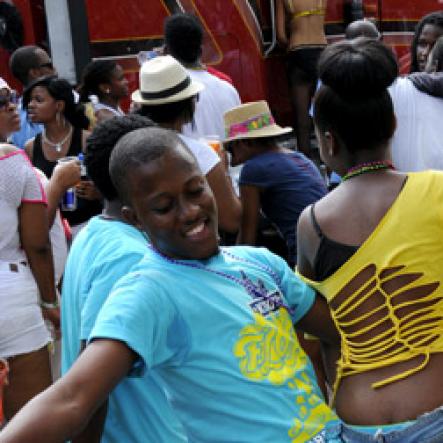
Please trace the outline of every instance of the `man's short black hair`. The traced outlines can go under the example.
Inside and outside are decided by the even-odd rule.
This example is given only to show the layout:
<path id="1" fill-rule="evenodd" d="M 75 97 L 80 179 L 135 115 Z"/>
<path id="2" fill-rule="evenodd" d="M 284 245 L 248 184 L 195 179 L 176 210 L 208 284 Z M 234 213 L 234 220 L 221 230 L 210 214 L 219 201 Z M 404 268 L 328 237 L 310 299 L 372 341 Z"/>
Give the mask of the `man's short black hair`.
<path id="1" fill-rule="evenodd" d="M 108 201 L 114 200 L 118 197 L 117 192 L 111 180 L 109 172 L 109 163 L 112 152 L 118 141 L 125 135 L 132 131 L 142 128 L 146 128 L 155 125 L 152 121 L 147 118 L 133 114 L 122 117 L 118 116 L 102 122 L 95 127 L 92 133 L 87 140 L 87 153 L 85 159 L 88 174 L 96 186 Z"/>
<path id="2" fill-rule="evenodd" d="M 158 127 L 152 127 L 139 129 L 132 131 L 121 138 L 117 143 L 112 153 L 109 164 L 109 170 L 111 178 L 122 204 L 131 205 L 131 175 L 133 171 L 142 165 L 156 160 L 160 158 L 168 152 L 173 151 L 180 147 L 188 153 L 191 158 L 195 160 L 191 153 L 178 136 L 176 132 L 171 130 Z"/>
<path id="3" fill-rule="evenodd" d="M 175 14 L 167 18 L 164 23 L 164 30 L 165 42 L 168 52 L 175 58 L 184 64 L 192 64 L 197 62 L 201 55 L 202 51 L 203 29 L 198 19 L 193 14 Z"/>
<path id="4" fill-rule="evenodd" d="M 23 85 L 27 85 L 29 81 L 29 74 L 30 70 L 39 67 L 40 59 L 37 53 L 37 49 L 42 49 L 37 46 L 33 46 L 23 46 L 15 50 L 12 54 L 9 63 L 10 68 L 12 73 L 16 79 L 20 81 Z"/>

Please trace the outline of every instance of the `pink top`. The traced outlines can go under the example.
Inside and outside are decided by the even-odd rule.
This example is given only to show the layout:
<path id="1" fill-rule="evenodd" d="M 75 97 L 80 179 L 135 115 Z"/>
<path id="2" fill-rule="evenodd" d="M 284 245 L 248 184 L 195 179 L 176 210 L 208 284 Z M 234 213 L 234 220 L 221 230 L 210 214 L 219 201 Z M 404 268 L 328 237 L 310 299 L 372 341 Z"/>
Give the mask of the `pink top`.
<path id="1" fill-rule="evenodd" d="M 45 193 L 41 183 L 24 151 L 15 151 L 0 157 L 0 261 L 9 262 L 13 262 L 26 260 L 25 252 L 20 248 L 19 223 L 19 217 L 18 210 L 23 203 L 36 203 L 47 204 Z"/>

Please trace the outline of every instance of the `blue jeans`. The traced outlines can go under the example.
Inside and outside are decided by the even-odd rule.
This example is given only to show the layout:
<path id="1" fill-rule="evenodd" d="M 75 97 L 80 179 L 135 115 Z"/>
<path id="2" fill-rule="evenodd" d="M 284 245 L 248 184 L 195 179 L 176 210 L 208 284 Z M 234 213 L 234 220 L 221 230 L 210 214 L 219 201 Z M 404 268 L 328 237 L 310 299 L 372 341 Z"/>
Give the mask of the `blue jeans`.
<path id="1" fill-rule="evenodd" d="M 336 424 L 330 427 L 326 430 L 326 442 L 329 443 L 443 443 L 443 406 L 442 406 L 429 413 L 425 413 L 419 417 L 410 425 L 401 430 L 386 432 L 383 431 L 383 426 L 380 426 L 380 430 L 372 435 L 365 432 L 360 432 L 343 423 Z"/>

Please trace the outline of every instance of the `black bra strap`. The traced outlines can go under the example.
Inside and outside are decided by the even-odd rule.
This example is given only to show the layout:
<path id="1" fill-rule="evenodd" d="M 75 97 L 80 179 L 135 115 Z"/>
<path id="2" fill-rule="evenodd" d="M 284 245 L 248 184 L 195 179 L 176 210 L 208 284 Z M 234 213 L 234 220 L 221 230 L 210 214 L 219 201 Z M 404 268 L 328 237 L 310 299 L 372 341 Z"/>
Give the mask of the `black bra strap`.
<path id="1" fill-rule="evenodd" d="M 310 210 L 311 220 L 314 228 L 319 237 L 323 239 L 324 235 L 316 219 L 314 210 L 315 204 L 316 203 L 312 204 Z"/>

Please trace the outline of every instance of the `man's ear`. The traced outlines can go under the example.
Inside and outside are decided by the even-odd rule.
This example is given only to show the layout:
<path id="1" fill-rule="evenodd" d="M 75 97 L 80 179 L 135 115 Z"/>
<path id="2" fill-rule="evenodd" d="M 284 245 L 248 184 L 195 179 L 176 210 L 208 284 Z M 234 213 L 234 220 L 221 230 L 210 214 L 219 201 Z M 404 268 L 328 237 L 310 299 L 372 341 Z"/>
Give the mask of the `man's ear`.
<path id="1" fill-rule="evenodd" d="M 34 67 L 36 68 L 31 68 L 28 72 L 28 84 L 32 82 L 34 80 L 40 77 L 41 77 L 41 69 L 38 67 Z"/>
<path id="2" fill-rule="evenodd" d="M 330 130 L 329 130 L 324 133 L 324 136 L 328 154 L 331 158 L 338 155 L 343 143 L 341 139 L 334 131 Z"/>
<path id="3" fill-rule="evenodd" d="M 140 230 L 142 230 L 142 228 L 141 223 L 140 223 L 136 213 L 135 212 L 130 206 L 124 205 L 123 205 L 121 209 L 122 218 L 129 224 L 133 225 L 135 227 Z"/>
<path id="4" fill-rule="evenodd" d="M 100 92 L 104 95 L 109 94 L 111 89 L 110 86 L 110 84 L 106 83 L 102 83 L 98 85 Z"/>

